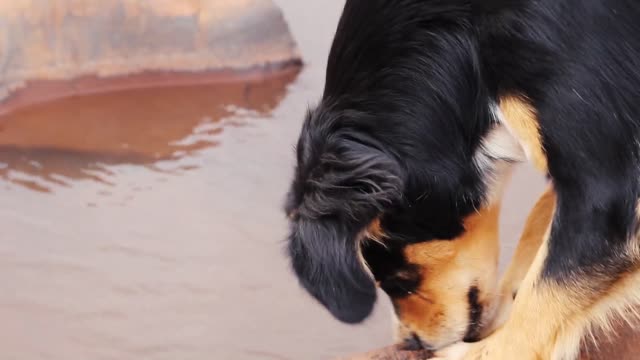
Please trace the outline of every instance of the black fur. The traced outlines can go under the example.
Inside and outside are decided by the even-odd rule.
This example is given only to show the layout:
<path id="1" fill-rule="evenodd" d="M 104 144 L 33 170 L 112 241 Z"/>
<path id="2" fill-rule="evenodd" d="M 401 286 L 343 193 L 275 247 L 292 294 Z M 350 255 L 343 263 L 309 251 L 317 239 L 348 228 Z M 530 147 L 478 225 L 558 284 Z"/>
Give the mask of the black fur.
<path id="1" fill-rule="evenodd" d="M 548 172 L 559 197 L 543 276 L 551 282 L 579 278 L 601 279 L 586 282 L 595 289 L 605 286 L 638 261 L 625 254 L 625 246 L 636 227 L 635 208 L 639 196 L 640 54 L 640 1 L 629 0 L 347 0 L 330 55 L 323 101 L 306 118 L 297 149 L 297 167 L 286 210 L 292 218 L 289 250 L 295 270 L 303 285 L 340 320 L 357 323 L 368 315 L 375 300 L 373 280 L 358 261 L 359 236 L 371 221 L 379 217 L 388 236 L 399 245 L 433 239 L 451 239 L 463 233 L 463 219 L 483 202 L 490 172 L 475 165 L 473 158 L 495 121 L 489 106 L 503 96 L 522 96 L 536 108 L 549 166 Z M 380 265 L 371 264 L 375 274 Z"/>
<path id="2" fill-rule="evenodd" d="M 467 299 L 469 306 L 469 323 L 467 331 L 463 340 L 466 342 L 473 342 L 478 340 L 480 336 L 481 324 L 480 324 L 482 316 L 483 311 L 483 307 L 479 300 L 479 290 L 477 286 L 472 286 L 469 290 L 467 295 Z"/>
<path id="3" fill-rule="evenodd" d="M 297 150 L 297 167 L 287 206 L 287 212 L 293 215 L 290 251 L 295 270 L 305 287 L 340 320 L 361 321 L 369 312 L 375 300 L 374 283 L 357 260 L 357 236 L 376 216 L 382 216 L 383 225 L 392 237 L 408 242 L 424 241 L 434 238 L 452 239 L 463 231 L 462 220 L 482 202 L 483 178 L 471 160 L 480 144 L 481 137 L 491 126 L 487 108 L 479 103 L 487 97 L 483 92 L 473 40 L 467 33 L 470 27 L 465 8 L 444 1 L 429 7 L 418 1 L 347 1 L 330 56 L 325 92 L 321 103 L 305 120 Z"/>
<path id="4" fill-rule="evenodd" d="M 399 241 L 389 240 L 384 245 L 371 241 L 364 243 L 362 247 L 363 255 L 381 289 L 394 299 L 405 297 L 417 291 L 421 283 L 422 277 L 419 266 L 409 263 L 406 258 L 403 251 L 407 243 Z"/>
<path id="5" fill-rule="evenodd" d="M 562 281 L 573 278 L 570 274 L 602 272 L 612 280 L 638 259 L 625 259 L 624 248 L 635 226 L 635 207 L 639 194 L 640 162 L 638 157 L 640 114 L 640 3 L 632 0 L 546 0 L 542 1 L 479 1 L 479 23 L 480 45 L 488 85 L 496 97 L 507 94 L 521 94 L 529 99 L 537 110 L 551 178 L 558 195 L 558 208 L 553 224 L 549 251 L 544 274 L 551 279 Z"/>

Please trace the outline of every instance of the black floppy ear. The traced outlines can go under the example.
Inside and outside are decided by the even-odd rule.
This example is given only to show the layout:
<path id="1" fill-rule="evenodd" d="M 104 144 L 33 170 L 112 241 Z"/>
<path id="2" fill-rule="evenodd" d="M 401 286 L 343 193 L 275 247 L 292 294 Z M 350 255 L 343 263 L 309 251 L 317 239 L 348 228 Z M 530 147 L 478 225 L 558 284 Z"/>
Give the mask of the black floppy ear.
<path id="1" fill-rule="evenodd" d="M 374 280 L 365 269 L 360 260 L 359 245 L 356 241 L 357 233 L 350 231 L 338 221 L 327 219 L 325 220 L 301 220 L 292 225 L 288 248 L 294 270 L 303 287 L 339 320 L 348 323 L 357 323 L 363 321 L 372 311 L 376 298 L 376 291 Z"/>
<path id="2" fill-rule="evenodd" d="M 361 322 L 370 314 L 376 299 L 376 290 L 374 280 L 363 263 L 360 248 L 360 236 L 368 225 L 387 208 L 400 199 L 402 184 L 399 165 L 394 159 L 380 150 L 383 146 L 376 146 L 371 139 L 356 138 L 359 134 L 350 134 L 350 136 L 329 138 L 312 167 L 306 166 L 310 155 L 299 157 L 299 167 L 290 193 L 288 211 L 292 220 L 288 248 L 293 268 L 304 288 L 333 314 L 338 319 L 347 323 Z"/>

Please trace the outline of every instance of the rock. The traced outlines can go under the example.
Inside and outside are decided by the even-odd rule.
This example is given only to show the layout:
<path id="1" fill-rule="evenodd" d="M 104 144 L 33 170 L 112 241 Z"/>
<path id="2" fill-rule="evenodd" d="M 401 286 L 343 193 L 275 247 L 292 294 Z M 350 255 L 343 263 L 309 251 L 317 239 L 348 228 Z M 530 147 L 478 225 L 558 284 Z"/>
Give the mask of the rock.
<path id="1" fill-rule="evenodd" d="M 105 84 L 99 80 L 125 77 L 138 74 L 193 73 L 274 69 L 301 63 L 300 55 L 281 12 L 271 0 L 58 0 L 13 0 L 0 2 L 0 113 L 2 104 L 29 84 L 49 82 L 84 79 L 84 91 L 99 91 Z M 64 92 L 54 85 L 53 91 L 45 87 L 32 92 L 27 103 L 71 94 L 78 91 L 72 85 Z M 120 87 L 119 82 L 113 82 L 108 86 L 109 90 Z"/>

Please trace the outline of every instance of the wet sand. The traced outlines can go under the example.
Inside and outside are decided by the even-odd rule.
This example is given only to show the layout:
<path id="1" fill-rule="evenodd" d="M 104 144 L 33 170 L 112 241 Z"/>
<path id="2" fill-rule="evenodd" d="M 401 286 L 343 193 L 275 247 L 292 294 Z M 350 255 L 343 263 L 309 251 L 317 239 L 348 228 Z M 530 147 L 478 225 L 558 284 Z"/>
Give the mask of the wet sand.
<path id="1" fill-rule="evenodd" d="M 380 347 L 390 342 L 389 302 L 382 295 L 374 315 L 362 326 L 349 326 L 338 323 L 299 288 L 283 256 L 286 223 L 280 210 L 293 167 L 293 147 L 305 110 L 321 95 L 325 61 L 343 1 L 275 0 L 281 5 L 307 65 L 299 75 L 287 74 L 249 84 L 182 87 L 128 91 L 70 99 L 40 105 L 0 118 L 0 199 L 0 347 L 3 360 L 30 360 L 143 359 L 147 360 L 262 359 L 325 359 Z M 527 211 L 543 188 L 542 178 L 525 166 L 514 175 L 515 186 L 509 188 L 502 224 L 504 240 L 516 239 Z M 506 242 L 505 259 L 514 244 Z"/>

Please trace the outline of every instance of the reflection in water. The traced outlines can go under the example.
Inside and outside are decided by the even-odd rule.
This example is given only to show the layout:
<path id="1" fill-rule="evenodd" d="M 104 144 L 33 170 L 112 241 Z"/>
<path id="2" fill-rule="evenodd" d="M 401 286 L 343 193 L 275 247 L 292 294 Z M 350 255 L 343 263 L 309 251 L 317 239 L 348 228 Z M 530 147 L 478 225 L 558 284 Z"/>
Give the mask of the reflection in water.
<path id="1" fill-rule="evenodd" d="M 137 165 L 156 172 L 176 174 L 198 167 L 189 163 L 189 158 L 206 149 L 219 145 L 224 127 L 244 127 L 253 119 L 266 117 L 284 95 L 288 83 L 297 75 L 289 71 L 267 81 L 218 85 L 205 85 L 137 90 L 72 98 L 28 108 L 0 118 L 0 180 L 41 192 L 51 192 L 58 186 L 70 186 L 74 180 L 92 180 L 108 185 L 112 183 L 113 165 Z"/>

